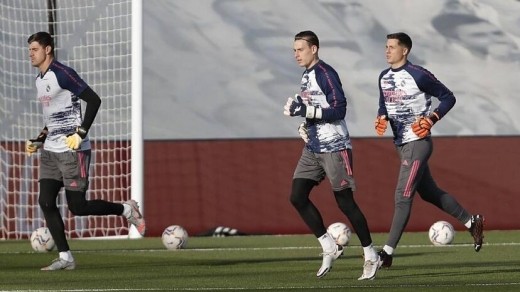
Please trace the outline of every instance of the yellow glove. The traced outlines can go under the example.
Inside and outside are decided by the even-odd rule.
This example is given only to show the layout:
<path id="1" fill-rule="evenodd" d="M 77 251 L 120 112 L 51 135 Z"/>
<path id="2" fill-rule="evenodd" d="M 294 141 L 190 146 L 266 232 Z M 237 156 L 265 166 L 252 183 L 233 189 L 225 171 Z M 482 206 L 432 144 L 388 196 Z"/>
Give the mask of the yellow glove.
<path id="1" fill-rule="evenodd" d="M 31 156 L 34 153 L 38 151 L 38 149 L 42 147 L 44 143 L 32 140 L 27 140 L 26 143 L 25 151 L 27 155 L 27 156 Z"/>
<path id="2" fill-rule="evenodd" d="M 45 142 L 47 135 L 47 129 L 45 128 L 38 136 L 36 139 L 31 139 L 26 141 L 26 145 L 25 150 L 27 156 L 31 156 L 34 153 L 38 151 L 38 149 L 42 147 L 44 142 Z"/>
<path id="3" fill-rule="evenodd" d="M 76 132 L 71 134 L 67 135 L 66 139 L 66 143 L 67 147 L 73 150 L 79 149 L 81 143 L 86 136 L 88 131 L 81 127 L 76 128 Z"/>

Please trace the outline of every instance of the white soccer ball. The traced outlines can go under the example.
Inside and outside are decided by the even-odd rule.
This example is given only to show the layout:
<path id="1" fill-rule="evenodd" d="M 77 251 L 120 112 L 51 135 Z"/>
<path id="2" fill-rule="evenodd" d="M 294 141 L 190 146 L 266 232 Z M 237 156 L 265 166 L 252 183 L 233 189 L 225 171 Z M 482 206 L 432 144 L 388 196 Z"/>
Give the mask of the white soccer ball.
<path id="1" fill-rule="evenodd" d="M 332 224 L 327 228 L 327 231 L 335 241 L 338 244 L 344 246 L 348 245 L 349 242 L 351 237 L 351 231 L 349 227 L 345 224 L 341 222 L 337 222 Z"/>
<path id="2" fill-rule="evenodd" d="M 38 252 L 46 252 L 50 251 L 54 248 L 55 244 L 55 243 L 49 230 L 47 227 L 40 227 L 33 231 L 30 237 L 30 242 L 33 249 L 34 250 Z"/>
<path id="3" fill-rule="evenodd" d="M 171 225 L 164 230 L 162 234 L 162 241 L 165 247 L 169 250 L 181 249 L 185 247 L 187 243 L 188 239 L 188 234 L 186 230 L 182 226 L 176 225 Z"/>
<path id="4" fill-rule="evenodd" d="M 430 227 L 429 232 L 429 238 L 431 242 L 435 245 L 446 245 L 451 244 L 455 236 L 455 231 L 453 227 L 449 222 L 443 221 L 437 221 Z"/>

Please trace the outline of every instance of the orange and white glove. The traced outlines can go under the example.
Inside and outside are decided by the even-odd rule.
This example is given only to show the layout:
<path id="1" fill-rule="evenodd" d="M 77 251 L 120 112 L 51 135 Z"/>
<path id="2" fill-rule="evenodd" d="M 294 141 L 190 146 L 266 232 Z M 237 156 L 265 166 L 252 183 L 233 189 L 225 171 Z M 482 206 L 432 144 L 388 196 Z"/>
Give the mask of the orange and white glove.
<path id="1" fill-rule="evenodd" d="M 375 129 L 378 135 L 379 136 L 385 135 L 384 134 L 387 128 L 388 119 L 387 119 L 386 115 L 380 115 L 382 116 L 378 116 L 375 121 Z"/>
<path id="2" fill-rule="evenodd" d="M 417 119 L 411 126 L 412 130 L 419 138 L 423 138 L 427 137 L 430 133 L 431 129 L 436 122 L 440 119 L 437 113 L 433 112 L 431 115 L 427 116 L 428 117 L 423 116 Z"/>

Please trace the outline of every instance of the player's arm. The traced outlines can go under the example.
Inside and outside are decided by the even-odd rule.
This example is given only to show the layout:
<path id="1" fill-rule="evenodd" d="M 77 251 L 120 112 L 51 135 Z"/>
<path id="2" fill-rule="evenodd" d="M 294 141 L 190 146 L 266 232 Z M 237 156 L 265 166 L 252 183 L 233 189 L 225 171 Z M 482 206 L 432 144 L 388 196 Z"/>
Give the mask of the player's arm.
<path id="1" fill-rule="evenodd" d="M 389 120 L 388 115 L 386 107 L 385 100 L 382 89 L 381 84 L 381 79 L 383 75 L 383 72 L 380 76 L 379 81 L 378 88 L 379 86 L 379 103 L 378 114 L 375 121 L 375 127 L 376 133 L 380 136 L 384 135 L 385 132 L 387 128 L 388 118 Z"/>
<path id="2" fill-rule="evenodd" d="M 25 148 L 27 156 L 31 156 L 34 153 L 38 151 L 38 149 L 42 147 L 47 137 L 48 132 L 48 128 L 45 126 L 40 133 L 35 139 L 30 139 L 26 141 L 26 148 Z"/>
<path id="3" fill-rule="evenodd" d="M 101 99 L 88 85 L 78 97 L 86 102 L 86 106 L 85 113 L 81 126 L 76 129 L 76 132 L 71 134 L 66 137 L 66 142 L 67 146 L 71 149 L 78 149 L 82 141 L 86 137 L 89 130 L 96 116 L 101 104 Z"/>
<path id="4" fill-rule="evenodd" d="M 433 111 L 438 117 L 439 120 L 443 117 L 452 109 L 456 102 L 456 99 L 452 91 L 450 90 L 442 83 L 432 74 L 426 70 L 427 73 L 420 75 L 416 82 L 420 90 L 428 94 L 437 98 L 440 102 L 437 108 Z"/>
<path id="5" fill-rule="evenodd" d="M 432 74 L 425 70 L 425 73 L 421 74 L 416 80 L 419 89 L 429 95 L 437 97 L 440 102 L 437 108 L 433 110 L 433 112 L 426 116 L 419 117 L 411 126 L 413 131 L 418 137 L 423 138 L 429 135 L 433 125 L 449 112 L 456 102 L 456 99 L 452 92 Z"/>
<path id="6" fill-rule="evenodd" d="M 335 71 L 324 71 L 316 70 L 316 79 L 319 86 L 322 90 L 326 97 L 329 107 L 325 108 L 317 108 L 321 112 L 320 116 L 316 115 L 316 119 L 320 119 L 329 122 L 345 119 L 347 107 L 347 102 L 342 86 L 341 82 L 338 75 Z"/>
<path id="7" fill-rule="evenodd" d="M 86 102 L 86 106 L 85 113 L 81 127 L 88 131 L 93 123 L 101 104 L 101 100 L 97 93 L 88 86 L 78 97 Z"/>
<path id="8" fill-rule="evenodd" d="M 64 66 L 64 68 L 60 68 L 60 70 L 56 70 L 57 81 L 61 88 L 68 90 L 76 96 L 85 101 L 86 103 L 85 115 L 80 126 L 76 128 L 75 132 L 67 135 L 65 143 L 70 149 L 74 150 L 79 148 L 83 139 L 85 138 L 96 116 L 101 103 L 101 101 L 99 97 L 77 73 L 74 69 Z"/>

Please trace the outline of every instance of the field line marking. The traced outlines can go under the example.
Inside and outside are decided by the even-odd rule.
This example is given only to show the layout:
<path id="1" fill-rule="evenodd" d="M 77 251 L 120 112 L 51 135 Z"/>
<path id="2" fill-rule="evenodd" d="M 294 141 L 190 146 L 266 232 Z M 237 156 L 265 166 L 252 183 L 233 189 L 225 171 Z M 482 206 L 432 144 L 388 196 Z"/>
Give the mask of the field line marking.
<path id="1" fill-rule="evenodd" d="M 294 250 L 315 249 L 319 249 L 319 246 L 293 246 L 289 247 L 240 247 L 218 248 L 189 248 L 177 250 L 173 252 L 203 252 L 226 251 L 250 251 L 273 250 Z M 163 252 L 167 251 L 166 249 L 159 248 L 155 249 L 103 249 L 81 250 L 74 250 L 73 253 L 106 253 L 113 252 L 111 253 L 124 252 Z M 406 248 L 452 248 L 473 246 L 473 244 L 457 244 L 441 246 L 435 246 L 431 244 L 420 244 L 418 245 L 399 245 L 399 249 Z M 485 243 L 484 246 L 520 246 L 520 243 L 514 242 L 508 243 Z M 0 251 L 0 254 L 20 254 L 37 253 L 36 251 Z M 361 245 L 351 245 L 347 248 L 361 248 Z"/>

